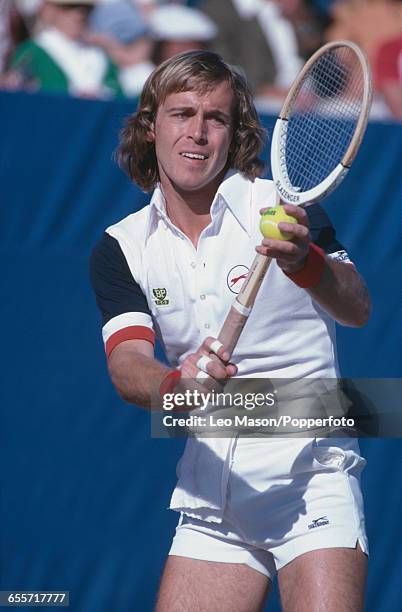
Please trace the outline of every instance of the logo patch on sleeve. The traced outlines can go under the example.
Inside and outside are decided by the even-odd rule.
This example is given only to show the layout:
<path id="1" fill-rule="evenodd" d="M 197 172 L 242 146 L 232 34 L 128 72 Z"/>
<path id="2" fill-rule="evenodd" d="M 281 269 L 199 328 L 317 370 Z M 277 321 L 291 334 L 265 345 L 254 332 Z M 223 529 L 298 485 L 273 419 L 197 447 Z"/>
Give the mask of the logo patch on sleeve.
<path id="1" fill-rule="evenodd" d="M 342 262 L 350 262 L 350 259 L 347 252 L 345 250 L 341 250 L 333 253 L 329 253 L 328 256 L 332 259 Z"/>
<path id="2" fill-rule="evenodd" d="M 167 296 L 167 292 L 166 288 L 154 288 L 152 290 L 154 297 L 154 301 L 156 306 L 165 306 L 169 304 L 169 300 Z"/>

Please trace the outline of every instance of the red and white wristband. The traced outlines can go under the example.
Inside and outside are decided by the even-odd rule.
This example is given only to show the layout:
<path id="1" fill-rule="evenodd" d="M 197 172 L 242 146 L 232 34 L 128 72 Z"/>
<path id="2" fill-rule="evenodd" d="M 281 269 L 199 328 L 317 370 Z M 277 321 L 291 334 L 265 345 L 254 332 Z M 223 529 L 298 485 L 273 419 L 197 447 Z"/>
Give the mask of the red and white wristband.
<path id="1" fill-rule="evenodd" d="M 309 243 L 309 251 L 303 268 L 299 271 L 295 273 L 284 273 L 296 284 L 302 288 L 309 289 L 317 286 L 320 281 L 326 264 L 324 251 L 319 247 L 313 243 Z"/>

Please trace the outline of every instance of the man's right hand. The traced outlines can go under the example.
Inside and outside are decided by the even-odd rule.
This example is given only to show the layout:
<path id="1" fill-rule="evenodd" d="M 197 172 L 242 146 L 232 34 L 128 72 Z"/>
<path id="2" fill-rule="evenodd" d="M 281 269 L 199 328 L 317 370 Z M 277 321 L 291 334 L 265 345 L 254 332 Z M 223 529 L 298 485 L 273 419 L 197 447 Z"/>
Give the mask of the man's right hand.
<path id="1" fill-rule="evenodd" d="M 229 379 L 237 373 L 237 366 L 229 362 L 230 357 L 225 347 L 215 338 L 211 337 L 207 337 L 195 353 L 187 355 L 180 367 L 183 378 L 196 380 L 200 384 L 209 390 L 216 387 L 215 382 L 221 383 Z"/>
<path id="2" fill-rule="evenodd" d="M 174 387 L 173 394 L 182 394 L 190 391 L 208 395 L 212 390 L 216 392 L 222 392 L 224 383 L 237 373 L 237 366 L 229 362 L 230 357 L 225 347 L 216 338 L 208 337 L 203 342 L 196 352 L 188 354 L 180 366 L 181 378 Z M 186 412 L 196 407 L 191 405 L 180 405 L 175 406 L 175 411 L 180 412 Z"/>

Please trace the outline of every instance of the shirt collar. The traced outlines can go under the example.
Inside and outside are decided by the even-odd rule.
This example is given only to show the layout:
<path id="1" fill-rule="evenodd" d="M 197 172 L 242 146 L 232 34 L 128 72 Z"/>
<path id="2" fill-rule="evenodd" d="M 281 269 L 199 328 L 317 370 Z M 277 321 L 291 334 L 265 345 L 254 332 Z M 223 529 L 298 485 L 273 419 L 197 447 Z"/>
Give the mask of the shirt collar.
<path id="1" fill-rule="evenodd" d="M 227 206 L 247 234 L 251 236 L 251 196 L 252 182 L 235 170 L 230 169 L 226 174 L 222 182 L 219 187 L 211 207 L 211 214 L 219 210 L 222 205 Z"/>
<path id="2" fill-rule="evenodd" d="M 250 203 L 252 183 L 235 170 L 230 169 L 226 174 L 216 193 L 211 206 L 211 216 L 213 218 L 221 212 L 223 208 L 227 207 L 231 212 L 248 235 L 251 235 L 250 225 L 251 227 L 251 210 Z M 156 230 L 159 217 L 163 218 L 166 223 L 169 223 L 166 210 L 166 202 L 160 184 L 158 184 L 153 193 L 149 206 L 149 211 L 148 220 L 145 232 L 145 240 L 147 240 L 152 232 Z"/>
<path id="3" fill-rule="evenodd" d="M 149 206 L 148 219 L 145 231 L 145 240 L 146 242 L 152 232 L 156 230 L 159 218 L 162 217 L 166 222 L 168 221 L 166 209 L 166 203 L 160 184 L 158 184 L 153 193 Z"/>

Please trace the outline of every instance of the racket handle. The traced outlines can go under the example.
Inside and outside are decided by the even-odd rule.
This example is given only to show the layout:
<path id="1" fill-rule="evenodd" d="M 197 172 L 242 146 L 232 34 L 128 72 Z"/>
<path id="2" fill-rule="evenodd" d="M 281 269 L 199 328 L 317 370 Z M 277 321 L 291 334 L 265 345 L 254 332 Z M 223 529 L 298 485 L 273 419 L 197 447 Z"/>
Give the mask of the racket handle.
<path id="1" fill-rule="evenodd" d="M 218 340 L 224 345 L 230 356 L 231 356 L 233 352 L 245 324 L 248 318 L 248 314 L 242 314 L 237 310 L 235 305 L 232 305 L 219 333 Z"/>
<path id="2" fill-rule="evenodd" d="M 248 275 L 239 294 L 232 305 L 219 333 L 218 338 L 222 343 L 231 356 L 233 352 L 250 313 L 256 298 L 259 289 L 271 262 L 271 258 L 260 254 L 257 254 L 253 261 Z"/>

